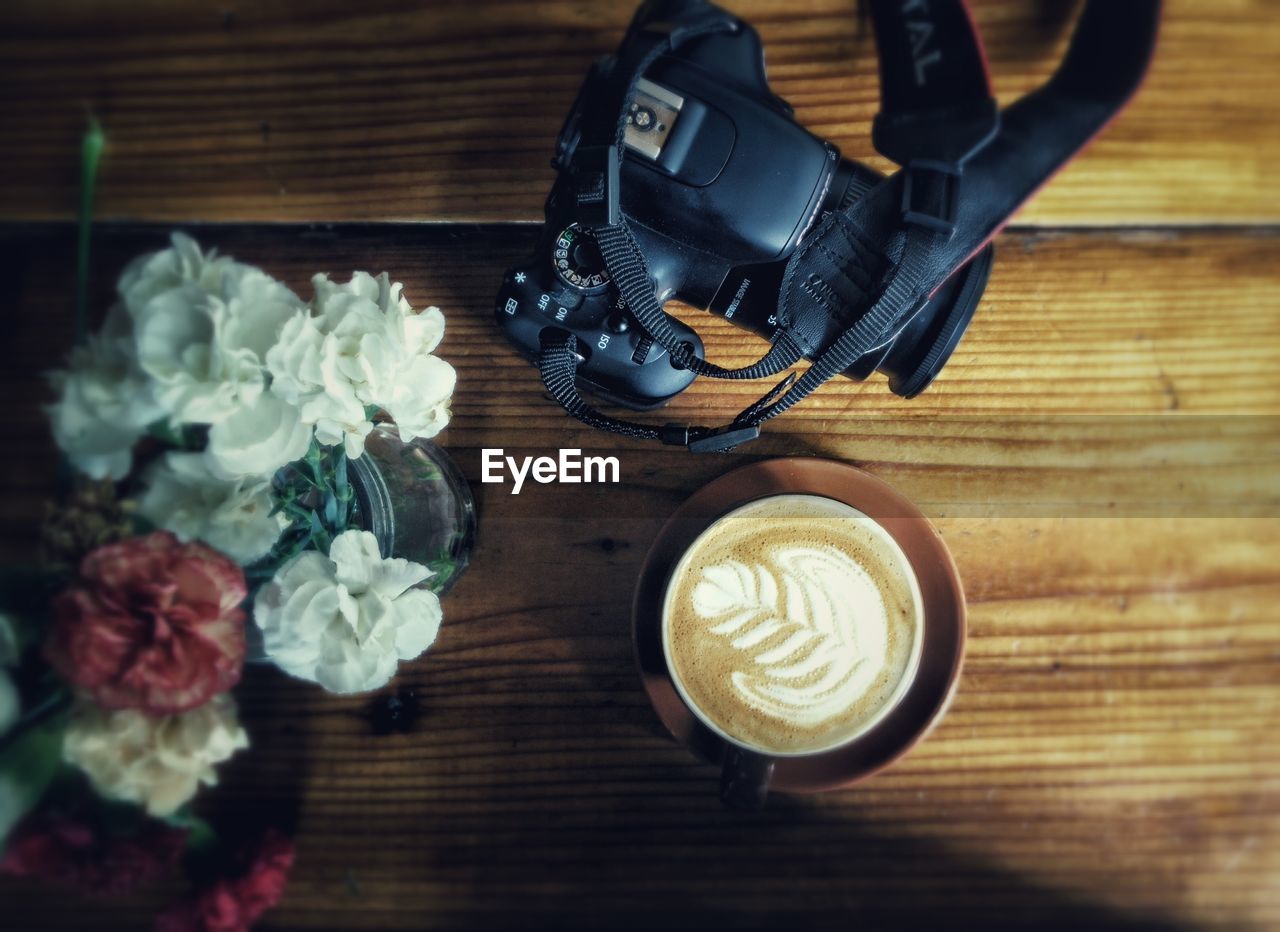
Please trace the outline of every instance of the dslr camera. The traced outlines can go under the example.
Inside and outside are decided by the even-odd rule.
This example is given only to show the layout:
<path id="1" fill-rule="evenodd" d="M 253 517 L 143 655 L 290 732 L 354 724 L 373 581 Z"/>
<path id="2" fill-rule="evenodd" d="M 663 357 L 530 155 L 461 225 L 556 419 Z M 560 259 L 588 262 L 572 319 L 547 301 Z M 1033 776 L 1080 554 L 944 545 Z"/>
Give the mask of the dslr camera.
<path id="1" fill-rule="evenodd" d="M 761 40 L 750 25 L 737 19 L 732 30 L 698 37 L 656 60 L 638 83 L 629 104 L 620 169 L 620 205 L 646 261 L 658 301 L 675 300 L 707 310 L 772 342 L 777 336 L 779 291 L 789 259 L 825 213 L 848 206 L 883 179 L 877 171 L 842 157 L 835 146 L 796 123 L 792 107 L 769 89 Z M 545 205 L 546 224 L 531 262 L 507 271 L 496 301 L 496 318 L 509 339 L 530 361 L 538 358 L 542 331 L 553 327 L 575 335 L 578 347 L 577 385 L 603 399 L 639 411 L 662 406 L 696 377 L 647 334 L 616 290 L 592 234 L 574 222 L 575 204 L 567 169 L 581 137 L 581 126 L 614 59 L 606 58 L 590 70 L 560 133 L 552 165 L 559 173 Z M 882 371 L 892 391 L 909 399 L 924 390 L 945 364 L 969 323 L 986 284 L 992 258 L 989 244 L 958 269 L 891 340 L 859 357 L 843 374 L 858 380 Z M 672 327 L 696 356 L 703 357 L 702 343 L 693 329 L 668 315 Z M 663 14 L 662 3 L 643 6 L 617 55 L 623 56 L 640 23 Z M 824 324 L 833 334 L 852 325 L 867 302 L 847 302 L 849 319 Z M 877 286 L 874 269 L 860 285 L 872 296 Z M 829 313 L 814 302 L 809 313 Z"/>

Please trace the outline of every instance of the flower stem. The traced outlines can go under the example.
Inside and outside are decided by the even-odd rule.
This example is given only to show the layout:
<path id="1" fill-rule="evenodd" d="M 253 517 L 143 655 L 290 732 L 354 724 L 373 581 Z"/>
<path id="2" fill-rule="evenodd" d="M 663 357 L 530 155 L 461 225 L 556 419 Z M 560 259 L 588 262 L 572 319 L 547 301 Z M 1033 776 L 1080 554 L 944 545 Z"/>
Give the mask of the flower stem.
<path id="1" fill-rule="evenodd" d="M 81 155 L 80 198 L 78 222 L 75 339 L 77 344 L 82 344 L 88 336 L 88 296 L 90 237 L 97 175 L 105 138 L 101 127 L 95 116 L 89 114 L 89 125 L 82 140 Z"/>

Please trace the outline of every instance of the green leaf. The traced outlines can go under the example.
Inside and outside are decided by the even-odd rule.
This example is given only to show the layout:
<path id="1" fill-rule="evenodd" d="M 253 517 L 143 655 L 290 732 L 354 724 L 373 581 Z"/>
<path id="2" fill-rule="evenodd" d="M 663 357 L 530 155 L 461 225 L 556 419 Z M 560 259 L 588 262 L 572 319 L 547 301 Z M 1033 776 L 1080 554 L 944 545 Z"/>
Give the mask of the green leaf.
<path id="1" fill-rule="evenodd" d="M 424 460 L 414 463 L 415 478 L 419 481 L 426 482 L 440 482 L 443 478 L 443 474 L 433 463 Z"/>
<path id="2" fill-rule="evenodd" d="M 168 446 L 180 447 L 183 439 L 178 429 L 172 426 L 167 417 L 162 417 L 147 426 L 146 433 L 154 439 Z"/>
<path id="3" fill-rule="evenodd" d="M 309 524 L 315 511 L 295 500 L 282 503 L 282 509 L 286 514 L 299 521 L 305 524 Z"/>
<path id="4" fill-rule="evenodd" d="M 208 821 L 194 813 L 189 805 L 179 809 L 164 820 L 171 827 L 188 830 L 186 846 L 188 852 L 198 856 L 214 850 L 219 843 L 219 837 L 216 831 Z"/>
<path id="5" fill-rule="evenodd" d="M 30 729 L 9 746 L 0 751 L 0 848 L 11 827 L 28 811 L 38 803 L 61 766 L 64 722 L 60 719 Z"/>
<path id="6" fill-rule="evenodd" d="M 425 566 L 435 574 L 426 581 L 427 588 L 434 592 L 438 592 L 440 588 L 452 573 L 456 565 L 456 561 L 449 559 L 441 559 L 428 562 Z"/>

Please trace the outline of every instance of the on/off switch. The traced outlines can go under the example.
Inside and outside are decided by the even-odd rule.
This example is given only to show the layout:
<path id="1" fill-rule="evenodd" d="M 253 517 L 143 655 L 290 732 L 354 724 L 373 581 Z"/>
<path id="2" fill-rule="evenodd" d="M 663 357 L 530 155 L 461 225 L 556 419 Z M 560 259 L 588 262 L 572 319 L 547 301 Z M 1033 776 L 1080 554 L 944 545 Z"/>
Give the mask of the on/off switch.
<path id="1" fill-rule="evenodd" d="M 615 334 L 622 334 L 628 332 L 629 328 L 629 321 L 626 314 L 619 312 L 614 312 L 606 319 L 606 328 L 611 332 Z"/>

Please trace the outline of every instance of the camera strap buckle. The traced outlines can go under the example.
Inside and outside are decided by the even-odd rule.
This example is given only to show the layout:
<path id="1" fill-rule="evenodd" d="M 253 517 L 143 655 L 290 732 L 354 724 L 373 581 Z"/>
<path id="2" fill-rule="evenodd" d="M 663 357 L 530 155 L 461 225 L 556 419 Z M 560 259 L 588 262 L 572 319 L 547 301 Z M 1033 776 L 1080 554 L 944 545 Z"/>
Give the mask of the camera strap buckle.
<path id="1" fill-rule="evenodd" d="M 571 158 L 569 169 L 576 208 L 576 221 L 584 227 L 593 230 L 600 227 L 616 225 L 620 219 L 620 177 L 621 157 L 617 145 L 579 146 Z"/>
<path id="2" fill-rule="evenodd" d="M 758 438 L 760 434 L 760 429 L 758 425 L 749 425 L 745 426 L 730 426 L 716 429 L 707 434 L 696 439 L 689 439 L 686 444 L 690 452 L 698 453 L 705 452 L 728 452 L 742 444 Z"/>
<path id="3" fill-rule="evenodd" d="M 913 159 L 906 164 L 903 174 L 901 201 L 901 217 L 905 223 L 921 227 L 948 237 L 953 234 L 956 224 L 961 172 L 956 165 L 929 159 Z"/>

